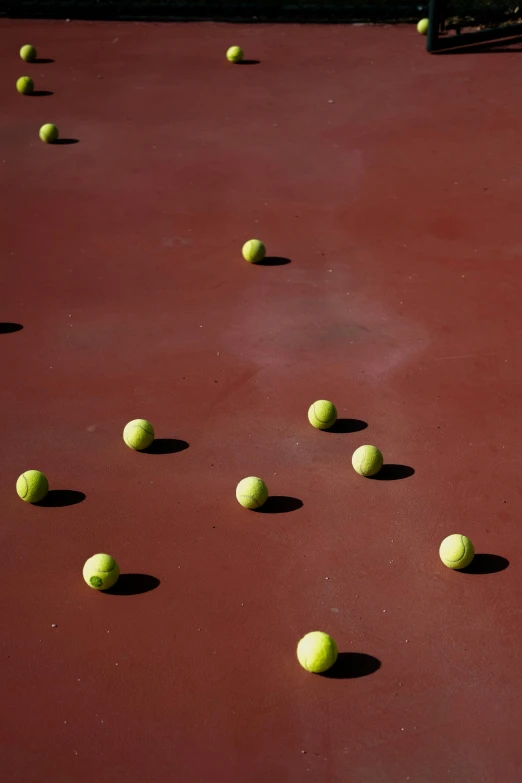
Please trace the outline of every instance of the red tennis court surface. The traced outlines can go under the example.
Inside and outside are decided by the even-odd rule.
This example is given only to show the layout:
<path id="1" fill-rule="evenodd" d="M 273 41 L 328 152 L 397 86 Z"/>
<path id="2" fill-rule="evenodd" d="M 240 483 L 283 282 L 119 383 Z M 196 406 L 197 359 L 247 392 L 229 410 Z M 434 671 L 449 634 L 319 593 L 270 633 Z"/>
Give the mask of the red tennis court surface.
<path id="1" fill-rule="evenodd" d="M 429 57 L 414 28 L 41 23 L 3 21 L 0 27 L 1 266 L 0 321 L 2 440 L 0 468 L 2 579 L 2 770 L 6 783 L 110 783 L 122 781 L 382 783 L 507 782 L 518 780 L 522 754 L 522 610 L 520 513 L 522 184 L 520 66 L 516 53 Z M 298 638 L 316 628 L 333 634 L 343 655 L 328 677 L 306 674 L 294 658 Z M 83 562 L 96 551 L 114 554 L 123 572 L 116 595 L 91 592 L 81 578 Z M 455 531 L 471 537 L 479 554 L 471 573 L 451 572 L 438 559 L 439 542 Z M 22 503 L 15 492 L 16 477 L 31 467 L 46 472 L 53 490 L 43 508 Z M 247 474 L 264 477 L 273 496 L 263 512 L 248 512 L 236 503 L 234 486 Z M 120 437 L 127 420 L 147 417 L 157 428 L 156 454 L 132 453 Z M 381 480 L 362 479 L 351 468 L 351 453 L 364 442 L 380 446 L 386 463 Z M 335 401 L 341 420 L 335 432 L 318 432 L 307 423 L 307 407 L 318 397 Z M 250 237 L 262 237 L 273 260 L 261 267 L 243 262 L 240 249 Z M 68 143 L 47 147 L 37 137 L 42 123 L 55 122 Z M 233 67 L 223 59 L 226 47 L 239 42 L 254 64 Z M 25 98 L 13 88 L 19 75 L 31 75 L 41 95 Z M 34 43 L 45 62 L 25 65 L 17 55 L 21 44 Z"/>

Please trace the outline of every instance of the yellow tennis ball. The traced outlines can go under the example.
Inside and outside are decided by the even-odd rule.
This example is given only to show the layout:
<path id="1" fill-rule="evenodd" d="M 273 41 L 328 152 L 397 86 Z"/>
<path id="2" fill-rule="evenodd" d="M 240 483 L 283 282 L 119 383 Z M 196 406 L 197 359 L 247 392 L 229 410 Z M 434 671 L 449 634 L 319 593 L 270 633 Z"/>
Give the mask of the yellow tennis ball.
<path id="1" fill-rule="evenodd" d="M 238 46 L 231 46 L 226 53 L 226 57 L 229 62 L 236 63 L 240 62 L 243 58 L 244 53 L 242 49 Z"/>
<path id="2" fill-rule="evenodd" d="M 22 500 L 31 503 L 37 503 L 44 499 L 48 493 L 49 488 L 48 481 L 45 475 L 39 471 L 35 470 L 28 470 L 20 475 L 16 483 L 16 489 L 17 493 Z"/>
<path id="3" fill-rule="evenodd" d="M 475 553 L 473 544 L 470 539 L 463 535 L 459 534 L 454 534 L 445 538 L 442 542 L 439 549 L 439 554 L 442 561 L 448 568 L 457 570 L 465 568 L 472 562 Z"/>
<path id="4" fill-rule="evenodd" d="M 264 259 L 266 254 L 266 248 L 262 241 L 255 239 L 253 239 L 246 242 L 243 246 L 242 253 L 245 260 L 251 263 L 255 263 Z"/>
<path id="5" fill-rule="evenodd" d="M 127 424 L 124 429 L 123 438 L 127 446 L 134 450 L 144 450 L 150 446 L 154 439 L 154 428 L 149 422 L 143 419 L 135 419 Z"/>
<path id="6" fill-rule="evenodd" d="M 43 125 L 40 129 L 39 134 L 41 140 L 46 143 L 53 143 L 57 141 L 59 137 L 59 132 L 57 127 L 52 124 L 48 123 Z"/>
<path id="7" fill-rule="evenodd" d="M 356 449 L 352 457 L 352 465 L 356 472 L 365 477 L 370 477 L 377 474 L 381 469 L 383 465 L 383 455 L 376 447 L 369 445 L 364 445 Z"/>
<path id="8" fill-rule="evenodd" d="M 426 35 L 428 31 L 429 25 L 429 19 L 425 18 L 419 21 L 417 25 L 417 31 L 422 35 Z"/>
<path id="9" fill-rule="evenodd" d="M 83 568 L 83 577 L 85 581 L 92 589 L 99 590 L 105 590 L 109 589 L 115 585 L 120 575 L 119 567 L 115 560 L 110 555 L 104 554 L 96 554 L 87 560 Z"/>
<path id="10" fill-rule="evenodd" d="M 338 655 L 338 649 L 336 643 L 328 634 L 318 631 L 307 633 L 299 642 L 297 648 L 297 658 L 302 667 L 309 672 L 318 673 L 324 672 L 331 668 L 336 662 Z"/>
<path id="11" fill-rule="evenodd" d="M 36 49 L 31 45 L 23 45 L 20 50 L 20 58 L 26 62 L 32 62 L 36 59 L 37 55 Z"/>
<path id="12" fill-rule="evenodd" d="M 337 411 L 335 406 L 330 402 L 326 400 L 318 400 L 311 405 L 308 411 L 308 418 L 313 427 L 323 430 L 328 429 L 334 425 L 337 419 Z"/>
<path id="13" fill-rule="evenodd" d="M 236 497 L 239 503 L 244 507 L 250 509 L 255 509 L 261 507 L 266 501 L 268 497 L 268 489 L 265 483 L 260 478 L 254 477 L 247 477 L 239 482 L 236 489 Z"/>
<path id="14" fill-rule="evenodd" d="M 24 76 L 18 79 L 16 83 L 16 88 L 19 93 L 24 94 L 31 94 L 34 89 L 34 85 L 33 81 L 30 77 Z"/>

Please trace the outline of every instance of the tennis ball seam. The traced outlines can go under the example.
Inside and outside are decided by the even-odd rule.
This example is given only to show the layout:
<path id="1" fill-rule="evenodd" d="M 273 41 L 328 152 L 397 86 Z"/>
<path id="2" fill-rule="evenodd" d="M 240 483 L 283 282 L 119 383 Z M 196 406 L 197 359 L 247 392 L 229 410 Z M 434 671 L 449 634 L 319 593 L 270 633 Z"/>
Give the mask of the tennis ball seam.
<path id="1" fill-rule="evenodd" d="M 333 420 L 335 416 L 333 416 L 329 419 L 323 419 L 319 416 L 317 415 L 315 407 L 316 403 L 314 403 L 313 406 L 313 413 L 315 418 L 322 423 L 326 424 Z"/>
<path id="2" fill-rule="evenodd" d="M 24 498 L 28 495 L 29 491 L 29 487 L 27 479 L 24 472 L 24 474 L 22 474 L 22 477 L 25 483 L 25 493 L 20 497 Z"/>
<path id="3" fill-rule="evenodd" d="M 245 494 L 241 494 L 240 493 L 239 498 L 244 499 L 242 498 L 247 498 L 251 501 L 252 501 L 256 504 L 255 508 L 261 507 L 259 501 L 253 496 L 252 496 Z"/>
<path id="4" fill-rule="evenodd" d="M 140 429 L 147 434 L 152 435 L 153 433 L 152 431 L 147 429 L 147 428 L 140 424 L 141 425 L 134 425 L 133 429 Z"/>
<path id="5" fill-rule="evenodd" d="M 464 541 L 464 537 L 461 533 L 459 537 L 460 539 L 460 543 L 462 550 L 460 556 L 456 557 L 449 557 L 445 555 L 446 560 L 451 563 L 458 563 L 463 560 L 467 553 L 466 548 Z"/>
<path id="6" fill-rule="evenodd" d="M 459 537 L 461 548 L 461 554 L 457 557 L 447 557 L 446 555 L 446 559 L 450 562 L 458 563 L 459 562 L 465 557 L 466 553 L 466 548 L 463 540 L 463 536 L 462 533 Z"/>

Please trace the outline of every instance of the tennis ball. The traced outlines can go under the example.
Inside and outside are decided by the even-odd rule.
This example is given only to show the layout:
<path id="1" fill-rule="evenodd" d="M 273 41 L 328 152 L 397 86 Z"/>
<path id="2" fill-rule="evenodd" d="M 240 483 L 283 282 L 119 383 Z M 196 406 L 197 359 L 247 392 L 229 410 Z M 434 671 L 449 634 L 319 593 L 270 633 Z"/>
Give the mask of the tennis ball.
<path id="1" fill-rule="evenodd" d="M 251 263 L 255 263 L 264 260 L 266 253 L 266 249 L 264 244 L 259 240 L 253 239 L 246 242 L 243 246 L 242 253 L 245 260 Z"/>
<path id="2" fill-rule="evenodd" d="M 317 673 L 321 673 L 326 671 L 334 665 L 338 656 L 338 649 L 336 643 L 328 634 L 318 631 L 307 633 L 299 642 L 297 648 L 297 657 L 299 662 L 303 668 L 310 672 Z"/>
<path id="3" fill-rule="evenodd" d="M 49 488 L 48 481 L 45 475 L 39 471 L 35 470 L 28 470 L 20 475 L 16 483 L 16 489 L 17 493 L 22 500 L 31 503 L 37 503 L 44 499 L 48 493 Z"/>
<path id="4" fill-rule="evenodd" d="M 96 590 L 105 590 L 109 589 L 115 585 L 120 575 L 119 567 L 115 560 L 109 555 L 105 554 L 96 554 L 87 560 L 83 568 L 83 577 L 86 583 L 92 588 Z"/>
<path id="5" fill-rule="evenodd" d="M 268 497 L 268 489 L 266 485 L 260 478 L 254 477 L 247 477 L 239 482 L 236 489 L 236 497 L 239 503 L 244 507 L 250 509 L 255 509 L 261 507 L 266 501 Z"/>
<path id="6" fill-rule="evenodd" d="M 442 561 L 448 568 L 457 570 L 465 568 L 472 562 L 475 553 L 473 543 L 466 536 L 459 534 L 454 534 L 445 538 L 442 542 L 439 549 L 439 554 Z"/>
<path id="7" fill-rule="evenodd" d="M 308 411 L 308 418 L 313 427 L 323 430 L 328 429 L 334 425 L 337 419 L 337 411 L 335 406 L 330 402 L 326 400 L 318 400 L 311 405 Z"/>
<path id="8" fill-rule="evenodd" d="M 229 62 L 236 63 L 240 62 L 243 58 L 243 50 L 238 46 L 231 46 L 226 53 L 226 57 Z"/>
<path id="9" fill-rule="evenodd" d="M 429 19 L 425 18 L 419 21 L 417 25 L 417 31 L 422 35 L 426 35 L 428 31 L 429 25 Z"/>
<path id="10" fill-rule="evenodd" d="M 37 55 L 36 49 L 31 45 L 23 45 L 20 50 L 20 58 L 26 62 L 32 62 L 36 59 Z"/>
<path id="11" fill-rule="evenodd" d="M 134 450 L 144 450 L 150 446 L 154 439 L 154 428 L 149 422 L 143 419 L 135 419 L 126 425 L 123 432 L 123 438 L 127 446 Z"/>
<path id="12" fill-rule="evenodd" d="M 34 85 L 33 81 L 30 77 L 24 76 L 18 79 L 16 83 L 16 88 L 19 93 L 24 94 L 31 94 L 34 89 Z"/>
<path id="13" fill-rule="evenodd" d="M 43 125 L 40 129 L 39 134 L 41 140 L 46 143 L 53 143 L 57 141 L 59 137 L 59 132 L 57 127 L 52 124 L 48 123 Z"/>
<path id="14" fill-rule="evenodd" d="M 352 457 L 352 465 L 356 472 L 363 476 L 368 477 L 376 475 L 381 469 L 383 465 L 383 457 L 381 452 L 376 447 L 369 445 L 364 445 L 356 449 Z"/>

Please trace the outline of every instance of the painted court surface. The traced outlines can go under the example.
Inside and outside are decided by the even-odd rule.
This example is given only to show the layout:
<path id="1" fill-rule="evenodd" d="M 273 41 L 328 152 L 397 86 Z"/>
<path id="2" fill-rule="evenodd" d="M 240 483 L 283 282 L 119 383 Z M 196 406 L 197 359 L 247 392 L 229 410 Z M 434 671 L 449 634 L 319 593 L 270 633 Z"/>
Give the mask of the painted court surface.
<path id="1" fill-rule="evenodd" d="M 2 21 L 0 25 L 0 329 L 2 437 L 0 453 L 2 776 L 6 783 L 99 783 L 155 781 L 234 783 L 414 783 L 515 781 L 522 762 L 522 536 L 520 529 L 522 173 L 519 53 L 429 56 L 414 28 L 47 23 Z M 298 638 L 312 629 L 330 632 L 343 654 L 329 676 L 308 675 L 296 662 Z M 116 595 L 90 591 L 80 576 L 84 561 L 98 551 L 116 557 L 123 573 Z M 451 572 L 438 559 L 438 544 L 450 532 L 469 535 L 479 554 L 471 573 Z M 46 472 L 53 492 L 41 507 L 23 503 L 15 494 L 16 477 L 31 467 Z M 235 501 L 235 486 L 246 474 L 264 477 L 272 496 L 264 512 L 248 512 Z M 147 417 L 156 427 L 156 453 L 134 453 L 121 441 L 124 424 L 135 417 Z M 380 447 L 386 463 L 381 480 L 364 480 L 351 469 L 351 453 L 365 442 Z M 334 432 L 318 432 L 306 421 L 309 404 L 320 397 L 335 401 L 342 419 Z M 254 236 L 266 241 L 270 261 L 259 267 L 242 261 L 241 245 Z M 42 123 L 56 122 L 66 143 L 50 146 L 38 141 Z M 237 42 L 253 64 L 229 66 L 223 52 Z M 25 65 L 17 49 L 34 43 L 44 62 Z M 28 74 L 41 94 L 21 97 L 13 85 Z"/>

